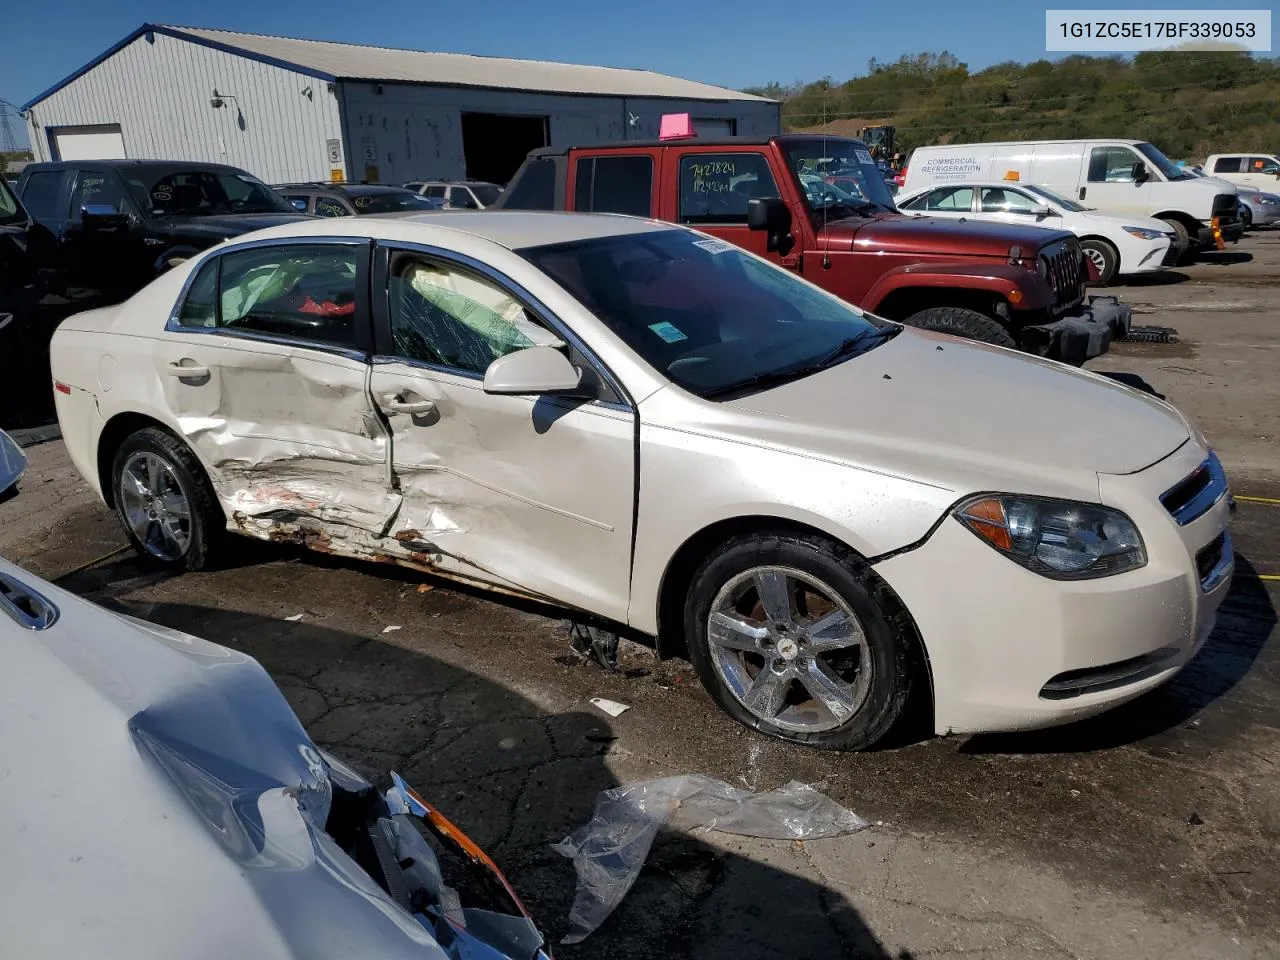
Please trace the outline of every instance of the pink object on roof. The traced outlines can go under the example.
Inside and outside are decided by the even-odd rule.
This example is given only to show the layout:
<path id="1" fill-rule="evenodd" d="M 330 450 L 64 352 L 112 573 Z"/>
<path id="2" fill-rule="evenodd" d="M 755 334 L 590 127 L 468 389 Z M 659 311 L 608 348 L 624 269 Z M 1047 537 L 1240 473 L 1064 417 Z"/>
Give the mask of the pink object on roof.
<path id="1" fill-rule="evenodd" d="M 695 136 L 690 114 L 684 113 L 682 114 L 667 114 L 662 116 L 661 121 L 659 139 L 663 140 L 691 138 Z"/>

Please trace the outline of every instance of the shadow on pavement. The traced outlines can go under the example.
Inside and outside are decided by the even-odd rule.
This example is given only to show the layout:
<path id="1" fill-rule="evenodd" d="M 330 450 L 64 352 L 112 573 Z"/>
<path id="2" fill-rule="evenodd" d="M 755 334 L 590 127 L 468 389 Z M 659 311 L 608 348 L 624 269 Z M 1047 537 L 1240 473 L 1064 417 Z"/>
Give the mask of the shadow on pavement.
<path id="1" fill-rule="evenodd" d="M 1099 375 L 1153 396 L 1161 400 L 1165 399 L 1165 395 L 1158 393 L 1152 385 L 1144 378 L 1137 374 L 1126 372 L 1095 371 Z"/>
<path id="2" fill-rule="evenodd" d="M 1172 285 L 1184 282 L 1192 278 L 1187 274 L 1173 269 L 1165 269 L 1157 271 L 1123 276 L 1118 282 L 1111 285 L 1108 289 L 1159 287 Z"/>
<path id="3" fill-rule="evenodd" d="M 1237 555 L 1235 576 L 1230 592 L 1219 610 L 1216 627 L 1197 656 L 1169 682 L 1139 698 L 1099 716 L 1067 726 L 1019 734 L 990 734 L 971 737 L 961 748 L 962 754 L 1018 754 L 1091 752 L 1135 743 L 1182 725 L 1208 709 L 1224 715 L 1214 719 L 1229 727 L 1236 724 L 1220 701 L 1241 683 L 1262 653 L 1279 617 L 1268 590 L 1247 558 Z M 1249 719 L 1242 719 L 1239 726 L 1248 726 Z"/>
<path id="4" fill-rule="evenodd" d="M 1220 252 L 1205 252 L 1198 255 L 1197 262 L 1203 264 L 1225 266 L 1251 262 L 1254 258 L 1253 254 L 1241 251 L 1224 251 Z"/>
<path id="5" fill-rule="evenodd" d="M 291 622 L 262 615 L 184 603 L 150 603 L 126 598 L 147 568 L 131 557 L 65 578 L 61 584 L 111 609 L 207 638 L 253 655 L 272 675 L 315 740 L 384 787 L 394 767 L 494 857 L 538 920 L 558 958 L 813 958 L 852 956 L 874 960 L 912 960 L 909 953 L 889 954 L 843 895 L 785 870 L 706 844 L 687 834 L 661 834 L 636 884 L 605 924 L 580 946 L 559 945 L 574 895 L 575 875 L 571 863 L 548 848 L 591 817 L 598 792 L 619 784 L 610 766 L 625 765 L 627 758 L 609 758 L 613 736 L 605 716 L 579 711 L 552 713 L 519 694 L 418 648 L 426 644 L 448 648 L 447 626 L 424 642 L 420 629 L 371 638 L 315 622 Z"/>

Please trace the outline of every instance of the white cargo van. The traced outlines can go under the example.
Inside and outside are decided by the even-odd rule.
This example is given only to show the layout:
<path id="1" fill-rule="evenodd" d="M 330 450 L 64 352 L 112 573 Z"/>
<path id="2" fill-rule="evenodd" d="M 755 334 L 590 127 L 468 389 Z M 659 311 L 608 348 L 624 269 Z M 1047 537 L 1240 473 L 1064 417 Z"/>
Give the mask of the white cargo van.
<path id="1" fill-rule="evenodd" d="M 1199 250 L 1217 246 L 1223 241 L 1237 241 L 1244 231 L 1238 218 L 1235 186 L 1194 176 L 1178 167 L 1149 142 L 1116 139 L 1008 142 L 918 147 L 908 162 L 904 191 L 911 191 L 934 183 L 1015 180 L 1044 187 L 1105 213 L 1153 217 L 1168 223 L 1175 237 L 1168 259 L 1171 263 L 1186 262 Z"/>
<path id="2" fill-rule="evenodd" d="M 1266 192 L 1276 192 L 1280 185 L 1280 159 L 1277 155 L 1263 152 L 1245 153 L 1214 154 L 1207 159 L 1203 168 L 1206 175 L 1242 186 Z"/>

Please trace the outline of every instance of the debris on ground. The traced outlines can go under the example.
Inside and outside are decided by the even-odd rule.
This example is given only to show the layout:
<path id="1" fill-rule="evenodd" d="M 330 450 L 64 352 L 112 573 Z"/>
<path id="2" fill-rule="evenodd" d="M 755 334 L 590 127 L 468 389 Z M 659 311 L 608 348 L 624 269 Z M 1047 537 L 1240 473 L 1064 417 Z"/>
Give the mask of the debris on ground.
<path id="1" fill-rule="evenodd" d="M 402 629 L 402 625 L 387 625 L 382 631 L 383 634 L 386 634 L 398 631 Z"/>
<path id="2" fill-rule="evenodd" d="M 612 700 L 596 697 L 590 699 L 590 703 L 612 717 L 617 717 L 631 708 L 629 706 Z"/>
<path id="3" fill-rule="evenodd" d="M 640 872 L 659 829 L 666 826 L 681 830 L 710 830 L 756 838 L 799 841 L 849 835 L 871 825 L 810 785 L 794 781 L 765 794 L 744 790 L 703 775 L 693 774 L 654 779 L 607 790 L 599 794 L 592 820 L 551 848 L 574 862 L 578 886 L 563 944 L 579 943 L 597 929 L 627 894 Z"/>
<path id="4" fill-rule="evenodd" d="M 589 623 L 565 618 L 562 623 L 569 635 L 571 649 L 581 657 L 591 660 L 610 672 L 616 672 L 618 668 L 618 655 L 619 635 L 614 631 Z"/>
<path id="5" fill-rule="evenodd" d="M 304 614 L 300 613 L 298 614 L 289 616 L 283 619 L 289 622 L 299 622 L 304 618 Z"/>
<path id="6" fill-rule="evenodd" d="M 1118 338 L 1118 342 L 1126 342 L 1165 343 L 1170 344 L 1180 342 L 1176 329 L 1170 327 L 1141 325 L 1131 327 L 1125 336 Z"/>
<path id="7" fill-rule="evenodd" d="M 416 591 L 419 594 L 423 594 L 429 592 L 433 589 L 433 585 L 431 584 L 424 583 L 417 586 Z"/>

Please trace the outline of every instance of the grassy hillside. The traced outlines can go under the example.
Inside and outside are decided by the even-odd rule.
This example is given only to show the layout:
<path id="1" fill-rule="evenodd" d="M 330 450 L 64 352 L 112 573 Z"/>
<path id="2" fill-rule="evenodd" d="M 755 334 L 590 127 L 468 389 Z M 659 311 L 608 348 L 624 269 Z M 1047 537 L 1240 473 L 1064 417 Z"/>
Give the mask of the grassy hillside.
<path id="1" fill-rule="evenodd" d="M 838 84 L 830 78 L 784 87 L 775 83 L 749 91 L 784 101 L 784 126 L 791 130 L 815 130 L 852 135 L 863 125 L 895 124 L 899 143 L 908 150 L 926 144 L 1041 138 L 1120 137 L 1150 140 L 1171 157 L 1202 159 L 1209 153 L 1233 150 L 1280 150 L 1280 61 L 1231 52 L 1142 53 L 1133 58 L 1072 56 L 1054 62 L 1004 63 L 973 73 L 949 53 L 906 56 L 889 65 L 872 60 L 867 74 Z"/>

